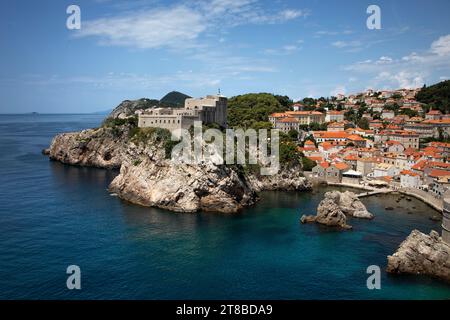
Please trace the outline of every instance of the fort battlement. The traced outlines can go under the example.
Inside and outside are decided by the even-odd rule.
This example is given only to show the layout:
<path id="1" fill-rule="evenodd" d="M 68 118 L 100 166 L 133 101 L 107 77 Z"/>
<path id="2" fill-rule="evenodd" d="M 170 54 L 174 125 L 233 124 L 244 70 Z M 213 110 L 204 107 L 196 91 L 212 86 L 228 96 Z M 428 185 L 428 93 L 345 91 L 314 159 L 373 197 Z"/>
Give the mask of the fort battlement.
<path id="1" fill-rule="evenodd" d="M 220 95 L 209 95 L 202 98 L 190 98 L 185 100 L 184 108 L 153 108 L 147 109 L 140 113 L 138 127 L 154 127 L 167 129 L 171 131 L 179 129 L 189 129 L 194 123 L 194 121 L 200 121 L 204 124 L 208 124 L 215 123 L 225 128 L 227 127 L 227 98 Z"/>

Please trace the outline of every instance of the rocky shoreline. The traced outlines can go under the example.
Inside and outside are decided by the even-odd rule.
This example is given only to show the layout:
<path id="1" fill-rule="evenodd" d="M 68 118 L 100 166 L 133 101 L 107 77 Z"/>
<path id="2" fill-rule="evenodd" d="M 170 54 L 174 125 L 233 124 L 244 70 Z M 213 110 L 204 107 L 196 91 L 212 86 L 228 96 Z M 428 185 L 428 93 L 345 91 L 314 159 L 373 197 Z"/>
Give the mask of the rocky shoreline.
<path id="1" fill-rule="evenodd" d="M 301 223 L 313 223 L 313 222 L 324 225 L 334 227 L 338 227 L 344 229 L 349 229 L 353 228 L 347 223 L 347 216 L 363 219 L 373 219 L 373 215 L 369 213 L 364 205 L 354 193 L 347 191 L 345 192 L 333 191 L 326 193 L 324 198 L 319 204 L 316 215 L 303 215 L 301 218 Z"/>
<path id="2" fill-rule="evenodd" d="M 413 230 L 406 240 L 400 246 L 394 254 L 388 257 L 387 273 L 400 274 L 427 275 L 444 281 L 450 284 L 450 246 L 444 242 L 437 232 L 433 231 L 428 235 L 422 233 L 417 230 Z"/>
<path id="3" fill-rule="evenodd" d="M 122 199 L 142 206 L 157 207 L 177 212 L 215 211 L 226 213 L 234 213 L 258 201 L 258 192 L 269 190 L 311 190 L 311 185 L 303 175 L 300 166 L 281 168 L 278 174 L 270 176 L 260 176 L 258 171 L 246 170 L 241 166 L 215 165 L 211 163 L 196 164 L 176 163 L 167 158 L 163 138 L 158 130 L 143 136 L 133 135 L 137 128 L 129 121 L 121 119 L 115 125 L 85 130 L 79 132 L 58 134 L 53 140 L 46 152 L 51 160 L 58 161 L 65 164 L 110 169 L 121 169 L 119 174 L 111 183 L 108 189 Z M 121 105 L 113 111 L 112 115 L 119 114 L 123 119 L 127 114 L 128 102 L 121 110 Z M 109 116 L 109 120 L 119 119 Z"/>

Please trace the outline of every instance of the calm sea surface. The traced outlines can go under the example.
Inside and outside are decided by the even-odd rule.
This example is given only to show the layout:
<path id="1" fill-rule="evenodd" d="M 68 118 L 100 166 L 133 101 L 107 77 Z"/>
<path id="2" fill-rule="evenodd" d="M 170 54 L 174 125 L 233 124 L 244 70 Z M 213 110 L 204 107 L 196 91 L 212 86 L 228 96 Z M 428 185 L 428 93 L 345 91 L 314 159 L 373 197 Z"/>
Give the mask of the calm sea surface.
<path id="1" fill-rule="evenodd" d="M 351 220 L 354 231 L 338 232 L 312 225 L 299 225 L 301 214 L 313 214 L 326 188 L 309 193 L 263 193 L 259 204 L 236 215 L 212 214 L 177 214 L 162 210 L 141 207 L 125 203 L 108 193 L 107 186 L 117 173 L 98 169 L 72 167 L 53 162 L 41 155 L 41 149 L 47 147 L 55 134 L 98 126 L 104 116 L 92 115 L 1 115 L 0 123 L 0 299 L 245 299 L 450 299 L 450 286 L 422 277 L 382 275 L 382 290 L 371 291 L 366 288 L 366 267 L 378 264 L 384 271 L 387 255 L 393 253 L 413 228 L 427 233 L 432 229 L 440 230 L 439 223 L 428 219 L 437 213 L 418 201 L 395 203 L 396 196 L 373 197 L 363 200 L 376 218 L 372 221 Z M 81 267 L 82 291 L 69 291 L 66 287 L 66 267 L 73 264 Z M 395 207 L 396 211 L 384 211 L 386 204 Z"/>

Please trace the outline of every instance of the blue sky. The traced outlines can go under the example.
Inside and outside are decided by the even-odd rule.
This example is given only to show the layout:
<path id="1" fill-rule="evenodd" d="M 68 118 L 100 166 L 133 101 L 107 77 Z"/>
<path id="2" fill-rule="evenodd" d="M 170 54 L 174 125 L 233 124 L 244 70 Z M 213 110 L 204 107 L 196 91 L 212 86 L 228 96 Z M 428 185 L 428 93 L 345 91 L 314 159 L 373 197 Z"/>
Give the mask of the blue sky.
<path id="1" fill-rule="evenodd" d="M 380 89 L 421 86 L 450 78 L 450 0 L 423 1 L 305 0 L 300 1 L 228 0 L 163 1 L 153 0 L 118 1 L 114 0 L 68 1 L 38 1 L 8 0 L 0 3 L 0 113 L 15 113 L 35 111 L 50 113 L 81 113 L 110 109 L 125 99 L 160 98 L 169 91 L 177 90 L 195 97 L 217 92 L 219 87 L 225 96 L 254 92 L 272 92 L 298 99 L 308 96 L 316 97 L 355 92 L 369 88 Z M 81 7 L 81 30 L 66 29 L 66 9 L 71 3 Z M 381 9 L 382 30 L 370 30 L 366 27 L 367 7 L 376 3 Z"/>

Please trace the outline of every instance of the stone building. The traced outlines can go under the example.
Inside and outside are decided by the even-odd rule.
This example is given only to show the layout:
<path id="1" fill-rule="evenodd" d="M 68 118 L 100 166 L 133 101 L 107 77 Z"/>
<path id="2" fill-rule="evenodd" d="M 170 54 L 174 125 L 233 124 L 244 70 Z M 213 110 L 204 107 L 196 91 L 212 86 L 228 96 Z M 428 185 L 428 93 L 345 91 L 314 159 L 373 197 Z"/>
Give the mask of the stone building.
<path id="1" fill-rule="evenodd" d="M 325 122 L 343 122 L 344 120 L 344 112 L 342 111 L 329 110 L 331 111 L 327 111 L 325 118 Z"/>
<path id="2" fill-rule="evenodd" d="M 183 109 L 179 108 L 152 108 L 145 110 L 139 114 L 139 127 L 154 127 L 167 129 L 171 131 L 179 129 L 189 129 L 194 123 L 194 121 L 200 121 L 204 124 L 215 123 L 226 129 L 227 125 L 227 98 L 220 95 L 209 95 L 203 98 L 190 98 L 185 100 L 185 104 Z"/>
<path id="3" fill-rule="evenodd" d="M 419 134 L 413 131 L 399 130 L 384 130 L 375 135 L 375 144 L 382 144 L 388 141 L 396 141 L 402 144 L 406 149 L 409 148 L 419 149 Z"/>
<path id="4" fill-rule="evenodd" d="M 283 117 L 276 121 L 274 127 L 275 129 L 279 129 L 281 131 L 287 134 L 290 130 L 300 131 L 300 125 L 299 121 L 295 118 L 291 117 Z"/>
<path id="5" fill-rule="evenodd" d="M 309 125 L 313 123 L 317 123 L 321 124 L 325 122 L 325 116 L 323 113 L 314 111 L 290 111 L 283 113 L 276 113 L 269 115 L 269 120 L 272 124 L 274 128 L 283 129 L 277 123 L 282 123 L 283 119 L 288 118 L 292 123 L 292 119 L 295 119 L 296 126 L 305 125 Z"/>
<path id="6" fill-rule="evenodd" d="M 326 170 L 325 175 L 326 181 L 332 183 L 340 183 L 342 180 L 342 176 L 344 172 L 348 171 L 350 168 L 349 164 L 343 163 L 337 163 L 330 165 Z"/>

